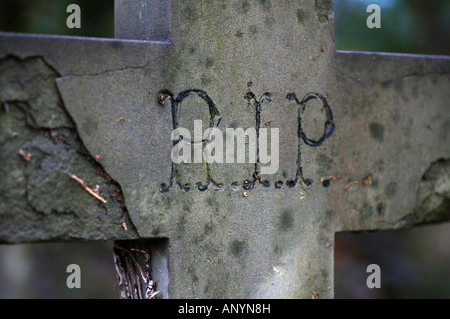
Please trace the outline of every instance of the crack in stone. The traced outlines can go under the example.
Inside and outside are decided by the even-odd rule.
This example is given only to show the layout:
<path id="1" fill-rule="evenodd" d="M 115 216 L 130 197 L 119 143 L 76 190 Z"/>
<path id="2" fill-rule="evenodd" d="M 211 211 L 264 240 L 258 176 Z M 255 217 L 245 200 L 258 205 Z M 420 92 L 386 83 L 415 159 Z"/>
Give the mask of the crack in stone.
<path id="1" fill-rule="evenodd" d="M 79 137 L 74 124 L 62 103 L 55 81 L 60 75 L 43 57 L 35 56 L 22 59 L 10 55 L 0 60 L 0 103 L 8 102 L 8 112 L 0 113 L 0 120 L 2 127 L 0 138 L 4 145 L 0 152 L 2 158 L 4 181 L 0 188 L 2 192 L 0 210 L 2 217 L 0 242 L 23 242 L 65 238 L 95 239 L 99 236 L 116 239 L 137 238 L 137 232 L 126 207 L 120 185 L 110 178 L 107 182 L 105 177 L 95 173 L 96 169 L 104 170 L 101 164 L 90 155 Z M 106 206 L 102 207 L 96 202 L 81 202 L 86 194 L 70 181 L 64 174 L 67 170 L 85 172 L 87 178 L 97 181 L 107 194 L 122 194 L 121 202 L 117 197 Z M 31 159 L 24 166 L 17 152 L 20 147 L 31 151 Z M 19 83 L 18 87 L 11 89 L 10 82 Z M 40 101 L 34 106 L 30 103 L 30 99 Z M 28 233 L 29 237 L 21 238 L 21 233 Z M 68 117 L 62 121 L 54 116 Z M 127 226 L 125 230 L 121 221 L 126 221 Z M 80 225 L 73 223 L 74 219 L 80 221 Z M 14 174 L 20 174 L 18 181 Z M 60 223 L 72 226 L 58 226 Z M 54 219 L 66 216 L 63 220 Z M 71 216 L 72 223 L 66 219 Z M 103 231 L 110 232 L 105 235 Z"/>

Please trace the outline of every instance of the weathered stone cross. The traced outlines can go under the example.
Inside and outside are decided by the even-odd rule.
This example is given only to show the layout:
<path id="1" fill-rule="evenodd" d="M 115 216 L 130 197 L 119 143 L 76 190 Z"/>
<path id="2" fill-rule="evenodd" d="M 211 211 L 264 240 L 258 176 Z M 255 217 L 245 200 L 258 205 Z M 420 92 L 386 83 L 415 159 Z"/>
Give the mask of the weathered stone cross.
<path id="1" fill-rule="evenodd" d="M 210 1 L 116 0 L 116 37 L 112 40 L 9 34 L 0 34 L 0 241 L 6 243 L 143 239 L 153 253 L 153 277 L 164 298 L 304 298 L 333 296 L 333 234 L 342 231 L 394 229 L 449 219 L 448 204 L 450 141 L 450 62 L 448 58 L 336 52 L 334 45 L 333 7 L 332 0 L 272 1 L 268 0 Z M 252 163 L 171 164 L 173 123 L 191 129 L 194 119 L 210 124 L 211 104 L 220 114 L 219 130 L 230 128 L 279 128 L 279 171 L 259 178 Z M 306 144 L 325 135 L 329 137 L 319 146 Z M 313 180 L 310 189 L 305 187 L 306 178 Z M 106 203 L 91 195 L 96 191 Z M 300 103 L 310 93 L 308 102 Z"/>

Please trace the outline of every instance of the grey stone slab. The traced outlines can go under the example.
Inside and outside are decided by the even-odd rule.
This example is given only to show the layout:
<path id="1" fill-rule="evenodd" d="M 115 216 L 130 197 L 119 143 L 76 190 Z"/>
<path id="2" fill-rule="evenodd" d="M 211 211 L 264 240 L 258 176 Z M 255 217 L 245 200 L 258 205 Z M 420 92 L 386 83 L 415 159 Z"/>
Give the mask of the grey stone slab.
<path id="1" fill-rule="evenodd" d="M 313 292 L 325 297 L 333 297 L 333 251 L 334 233 L 338 231 L 392 229 L 407 227 L 420 223 L 448 220 L 448 215 L 436 212 L 436 201 L 427 209 L 417 192 L 424 187 L 430 192 L 435 188 L 442 189 L 442 179 L 423 187 L 423 180 L 432 164 L 450 158 L 448 103 L 449 99 L 450 63 L 449 58 L 335 52 L 332 1 L 271 2 L 267 1 L 171 1 L 171 44 L 118 40 L 101 40 L 1 35 L 0 56 L 12 55 L 21 59 L 38 55 L 60 74 L 56 80 L 58 91 L 84 145 L 92 156 L 101 155 L 101 165 L 123 190 L 127 210 L 140 238 L 169 238 L 168 297 L 230 297 L 311 298 Z M 170 135 L 173 117 L 169 101 L 163 107 L 159 102 L 159 90 L 170 90 L 175 95 L 186 90 L 202 90 L 211 98 L 222 118 L 218 129 L 241 127 L 245 129 L 256 125 L 256 104 L 246 99 L 250 90 L 259 101 L 265 92 L 270 92 L 273 100 L 263 102 L 260 123 L 267 128 L 278 128 L 280 133 L 280 165 L 278 173 L 263 177 L 271 184 L 267 189 L 258 183 L 252 190 L 244 190 L 244 181 L 251 179 L 253 166 L 247 163 L 209 164 L 209 175 L 224 186 L 217 192 L 215 184 L 205 191 L 199 191 L 195 184 L 207 182 L 208 172 L 205 164 L 180 165 L 178 178 L 181 184 L 190 183 L 193 188 L 187 193 L 175 185 L 169 192 L 161 193 L 161 183 L 169 183 L 172 168 Z M 298 105 L 285 97 L 293 91 L 300 100 L 309 93 L 318 93 L 325 97 L 333 112 L 335 127 L 333 134 L 319 147 L 301 146 L 303 175 L 313 181 L 312 188 L 287 187 L 288 181 L 296 176 L 298 145 Z M 310 139 L 318 139 L 322 133 L 326 116 L 317 99 L 309 102 L 302 116 L 302 127 Z M 194 119 L 208 119 L 208 108 L 203 100 L 191 95 L 181 102 L 181 123 L 190 129 Z M 446 191 L 439 193 L 444 206 L 448 197 Z M 322 185 L 322 179 L 330 179 L 329 188 Z M 283 188 L 274 188 L 278 181 L 283 181 Z M 87 234 L 83 239 L 97 239 Z M 60 232 L 71 232 L 69 226 Z"/>
<path id="2" fill-rule="evenodd" d="M 122 39 L 129 39 L 151 41 L 170 42 L 170 20 L 171 14 L 170 5 L 171 1 L 163 0 L 117 0 L 115 3 L 115 38 Z"/>

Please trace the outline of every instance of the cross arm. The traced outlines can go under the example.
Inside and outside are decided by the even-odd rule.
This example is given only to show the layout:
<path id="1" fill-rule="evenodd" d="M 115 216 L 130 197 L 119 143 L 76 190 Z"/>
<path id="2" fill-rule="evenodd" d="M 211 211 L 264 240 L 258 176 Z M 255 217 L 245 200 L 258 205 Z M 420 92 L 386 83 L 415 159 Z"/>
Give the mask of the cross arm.
<path id="1" fill-rule="evenodd" d="M 342 177 L 342 187 L 333 189 L 328 200 L 339 205 L 338 230 L 389 229 L 405 228 L 424 223 L 448 221 L 449 185 L 448 183 L 450 150 L 449 145 L 450 122 L 448 111 L 449 92 L 446 88 L 450 83 L 450 61 L 449 57 L 355 52 L 337 52 L 331 62 L 333 76 L 329 79 L 339 79 L 339 84 L 332 84 L 334 88 L 345 92 L 340 99 L 340 105 L 347 104 L 344 109 L 339 109 L 345 119 L 342 123 L 343 134 L 337 133 L 335 142 L 339 144 L 340 153 L 332 160 L 336 163 L 335 173 Z"/>

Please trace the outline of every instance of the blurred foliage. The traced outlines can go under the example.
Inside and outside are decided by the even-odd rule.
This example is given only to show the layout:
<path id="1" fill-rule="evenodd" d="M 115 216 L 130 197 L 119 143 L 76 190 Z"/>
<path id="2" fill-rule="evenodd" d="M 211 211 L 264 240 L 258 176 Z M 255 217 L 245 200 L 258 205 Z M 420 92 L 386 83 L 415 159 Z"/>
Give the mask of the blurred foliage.
<path id="1" fill-rule="evenodd" d="M 114 0 L 8 0 L 0 0 L 0 31 L 62 35 L 114 38 Z M 81 9 L 81 29 L 69 29 L 66 25 L 66 19 L 70 14 L 65 11 L 69 4 L 78 4 Z"/>
<path id="2" fill-rule="evenodd" d="M 433 0 L 429 1 L 417 0 L 335 0 L 335 38 L 337 50 L 362 51 L 408 53 L 450 55 L 450 0 Z M 369 29 L 366 24 L 367 17 L 372 13 L 366 11 L 369 4 L 379 4 L 381 11 L 381 29 Z"/>

